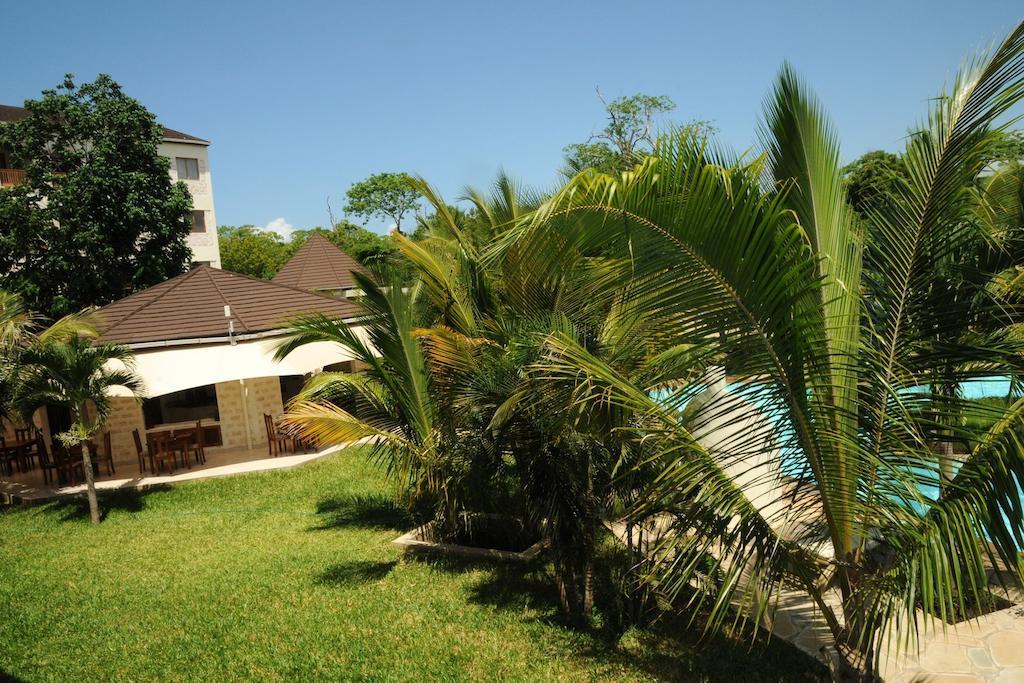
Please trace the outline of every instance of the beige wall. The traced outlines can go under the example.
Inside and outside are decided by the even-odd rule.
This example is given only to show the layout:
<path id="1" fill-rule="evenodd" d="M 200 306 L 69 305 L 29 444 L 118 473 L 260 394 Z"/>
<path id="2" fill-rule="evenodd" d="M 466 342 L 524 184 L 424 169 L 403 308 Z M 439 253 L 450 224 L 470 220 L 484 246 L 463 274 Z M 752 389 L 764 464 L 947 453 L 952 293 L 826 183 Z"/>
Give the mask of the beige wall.
<path id="1" fill-rule="evenodd" d="M 263 419 L 265 413 L 278 417 L 283 411 L 279 378 L 275 376 L 220 383 L 215 385 L 220 413 L 222 437 L 226 447 L 247 447 L 247 440 L 245 426 L 247 417 L 253 447 L 267 442 Z"/>
<path id="2" fill-rule="evenodd" d="M 143 445 L 145 441 L 145 424 L 142 411 L 141 403 L 134 398 L 120 397 L 112 397 L 111 402 L 111 413 L 106 424 L 99 432 L 111 431 L 111 446 L 116 457 L 123 458 L 136 453 L 132 433 L 133 429 L 138 429 Z M 98 436 L 96 442 L 102 444 L 102 437 Z"/>
<path id="3" fill-rule="evenodd" d="M 194 209 L 204 211 L 207 231 L 203 233 L 193 233 L 189 235 L 189 244 L 193 252 L 193 261 L 209 262 L 213 267 L 221 267 L 211 175 L 208 157 L 208 147 L 204 145 L 165 141 L 159 147 L 159 153 L 170 160 L 170 172 L 172 180 L 179 181 L 175 157 L 192 158 L 198 159 L 199 180 L 182 180 L 188 188 L 192 196 Z"/>
<path id="4" fill-rule="evenodd" d="M 215 385 L 219 411 L 223 448 L 244 448 L 248 445 L 245 428 L 245 416 L 247 413 L 253 447 L 267 443 L 263 420 L 264 412 L 278 417 L 283 411 L 279 380 L 276 376 L 239 381 L 223 382 Z M 145 427 L 141 404 L 131 398 L 115 397 L 112 403 L 112 414 L 103 430 L 110 430 L 112 446 L 116 454 L 134 454 L 134 443 L 131 432 L 137 428 L 144 439 Z M 243 394 L 245 398 L 247 410 L 243 410 Z"/>

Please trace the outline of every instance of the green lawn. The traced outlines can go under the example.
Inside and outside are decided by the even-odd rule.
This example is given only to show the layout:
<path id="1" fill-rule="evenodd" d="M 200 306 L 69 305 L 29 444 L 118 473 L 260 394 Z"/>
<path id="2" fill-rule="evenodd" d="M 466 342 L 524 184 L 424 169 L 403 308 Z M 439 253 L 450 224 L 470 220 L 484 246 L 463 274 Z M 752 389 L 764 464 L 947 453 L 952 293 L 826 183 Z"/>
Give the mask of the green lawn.
<path id="1" fill-rule="evenodd" d="M 109 515 L 102 525 L 93 529 L 80 502 L 0 512 L 0 676 L 26 680 L 266 680 L 567 679 L 765 681 L 824 679 L 824 672 L 782 641 L 735 642 L 721 637 L 701 641 L 683 627 L 665 621 L 657 631 L 632 632 L 617 643 L 601 633 L 574 632 L 558 626 L 552 593 L 541 576 L 484 565 L 448 565 L 403 558 L 387 543 L 408 524 L 389 502 L 388 490 L 379 473 L 353 450 L 295 470 L 206 481 L 102 499 Z"/>

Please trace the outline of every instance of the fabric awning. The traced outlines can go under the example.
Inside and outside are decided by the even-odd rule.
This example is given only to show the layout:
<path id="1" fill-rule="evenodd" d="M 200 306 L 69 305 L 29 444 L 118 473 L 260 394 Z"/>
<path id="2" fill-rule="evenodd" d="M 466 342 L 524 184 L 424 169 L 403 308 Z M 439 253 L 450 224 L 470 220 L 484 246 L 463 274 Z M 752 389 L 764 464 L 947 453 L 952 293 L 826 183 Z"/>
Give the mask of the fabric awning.
<path id="1" fill-rule="evenodd" d="M 317 342 L 301 347 L 280 362 L 273 360 L 274 350 L 280 339 L 269 338 L 232 344 L 225 343 L 197 346 L 161 347 L 136 351 L 135 370 L 144 382 L 144 397 L 154 397 L 190 388 L 223 382 L 262 377 L 306 374 L 332 364 L 352 360 L 351 356 L 339 345 L 327 342 Z M 110 394 L 116 396 L 130 396 L 129 392 L 121 388 L 114 388 Z"/>

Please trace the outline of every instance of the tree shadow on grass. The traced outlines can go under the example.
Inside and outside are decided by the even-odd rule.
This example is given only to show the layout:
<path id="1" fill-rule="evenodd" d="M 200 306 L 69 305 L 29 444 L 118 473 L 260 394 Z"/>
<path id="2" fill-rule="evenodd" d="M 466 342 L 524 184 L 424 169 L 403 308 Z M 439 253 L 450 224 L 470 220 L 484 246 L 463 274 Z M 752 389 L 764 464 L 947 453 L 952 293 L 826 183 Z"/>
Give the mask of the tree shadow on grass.
<path id="1" fill-rule="evenodd" d="M 397 564 L 397 561 L 351 561 L 333 565 L 329 567 L 317 577 L 316 584 L 338 587 L 350 587 L 382 580 L 388 575 Z"/>
<path id="2" fill-rule="evenodd" d="M 740 636 L 703 633 L 704 614 L 691 618 L 690 612 L 672 611 L 663 613 L 650 625 L 625 631 L 617 624 L 618 588 L 610 583 L 607 564 L 610 558 L 603 556 L 598 568 L 594 627 L 575 630 L 563 619 L 553 578 L 545 566 L 508 564 L 443 557 L 423 557 L 423 561 L 440 571 L 458 573 L 484 570 L 484 576 L 470 587 L 469 601 L 519 615 L 525 618 L 576 633 L 569 641 L 573 656 L 598 663 L 640 671 L 658 680 L 698 680 L 720 683 L 742 680 L 748 683 L 775 681 L 829 681 L 827 670 L 795 647 L 760 630 L 753 637 L 749 631 Z"/>
<path id="3" fill-rule="evenodd" d="M 383 530 L 406 528 L 413 522 L 409 514 L 400 508 L 388 497 L 378 494 L 356 495 L 324 499 L 318 503 L 316 512 L 319 517 L 319 523 L 308 530 L 313 531 L 326 530 L 349 527 L 358 527 Z"/>
<path id="4" fill-rule="evenodd" d="M 0 670 L 0 683 L 22 683 L 24 679 L 21 679 L 5 671 Z"/>
<path id="5" fill-rule="evenodd" d="M 101 516 L 101 520 L 105 520 L 109 515 L 115 512 L 123 512 L 136 513 L 145 509 L 147 497 L 152 494 L 169 490 L 171 487 L 167 485 L 154 485 L 142 489 L 130 488 L 97 491 Z M 64 497 L 49 504 L 49 508 L 60 513 L 60 521 L 73 521 L 88 520 L 90 516 L 88 501 L 84 493 L 79 495 Z"/>

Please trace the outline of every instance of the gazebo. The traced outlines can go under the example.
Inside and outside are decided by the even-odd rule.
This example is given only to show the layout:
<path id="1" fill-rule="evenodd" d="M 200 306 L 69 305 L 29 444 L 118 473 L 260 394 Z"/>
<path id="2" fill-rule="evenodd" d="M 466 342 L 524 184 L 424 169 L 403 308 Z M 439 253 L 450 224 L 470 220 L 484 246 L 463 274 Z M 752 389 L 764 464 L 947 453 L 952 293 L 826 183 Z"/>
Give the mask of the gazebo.
<path id="1" fill-rule="evenodd" d="M 318 294 L 279 282 L 270 282 L 202 265 L 186 273 L 98 309 L 103 322 L 103 340 L 128 345 L 136 355 L 136 371 L 145 383 L 145 401 L 115 395 L 112 414 L 106 426 L 115 453 L 134 452 L 132 430 L 172 429 L 202 420 L 209 448 L 254 448 L 266 442 L 263 414 L 280 415 L 286 402 L 299 390 L 306 375 L 327 368 L 351 369 L 352 361 L 339 347 L 326 343 L 311 344 L 296 351 L 280 362 L 273 359 L 276 345 L 287 332 L 289 321 L 300 314 L 318 312 L 356 324 L 357 308 L 350 300 Z M 51 429 L 52 414 L 41 418 L 47 438 Z"/>

